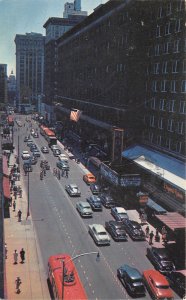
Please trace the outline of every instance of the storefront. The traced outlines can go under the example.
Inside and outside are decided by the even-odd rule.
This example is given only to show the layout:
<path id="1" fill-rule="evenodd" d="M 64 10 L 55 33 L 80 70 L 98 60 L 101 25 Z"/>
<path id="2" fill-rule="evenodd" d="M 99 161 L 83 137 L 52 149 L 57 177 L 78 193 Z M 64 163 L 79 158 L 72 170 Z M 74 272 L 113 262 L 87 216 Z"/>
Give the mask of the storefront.
<path id="1" fill-rule="evenodd" d="M 3 176 L 3 188 L 4 204 L 4 216 L 5 218 L 9 218 L 10 216 L 9 207 L 10 209 L 11 202 L 10 187 L 9 178 L 5 176 Z"/>

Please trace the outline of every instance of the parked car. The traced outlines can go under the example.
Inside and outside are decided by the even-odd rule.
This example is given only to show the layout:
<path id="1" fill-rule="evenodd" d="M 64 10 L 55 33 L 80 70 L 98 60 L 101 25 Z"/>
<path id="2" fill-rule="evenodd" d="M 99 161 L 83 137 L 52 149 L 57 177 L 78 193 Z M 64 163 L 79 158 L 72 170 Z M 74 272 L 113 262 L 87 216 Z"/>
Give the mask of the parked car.
<path id="1" fill-rule="evenodd" d="M 52 145 L 51 148 L 52 152 L 53 151 L 56 149 L 58 149 L 58 146 L 56 145 Z"/>
<path id="2" fill-rule="evenodd" d="M 29 138 L 27 135 L 24 139 L 24 142 L 28 142 Z"/>
<path id="3" fill-rule="evenodd" d="M 55 149 L 53 150 L 53 154 L 56 158 L 57 157 L 61 154 L 61 150 L 59 149 Z"/>
<path id="4" fill-rule="evenodd" d="M 122 221 L 124 222 L 123 223 L 126 230 L 130 237 L 134 240 L 146 240 L 145 234 L 141 226 L 138 222 L 132 220 L 126 219 Z"/>
<path id="5" fill-rule="evenodd" d="M 66 184 L 65 189 L 70 196 L 81 196 L 81 193 L 77 185 L 75 184 L 70 184 L 68 185 L 67 186 Z"/>
<path id="6" fill-rule="evenodd" d="M 110 221 L 105 222 L 105 228 L 107 231 L 115 241 L 127 241 L 128 239 L 128 237 L 124 227 L 122 223 L 123 222 L 115 221 L 112 220 Z"/>
<path id="7" fill-rule="evenodd" d="M 48 147 L 45 146 L 41 147 L 42 154 L 43 153 L 49 153 L 49 151 Z"/>
<path id="8" fill-rule="evenodd" d="M 83 177 L 84 182 L 89 185 L 91 183 L 95 183 L 96 182 L 96 178 L 95 177 L 92 173 L 87 173 L 89 174 L 85 174 Z"/>
<path id="9" fill-rule="evenodd" d="M 172 289 L 183 299 L 186 299 L 183 297 L 186 297 L 186 270 L 180 270 L 178 271 L 174 271 L 168 274 L 167 275 L 168 280 Z"/>
<path id="10" fill-rule="evenodd" d="M 145 287 L 143 282 L 143 278 L 141 274 L 137 269 L 126 264 L 123 265 L 117 269 L 117 275 L 120 280 L 126 289 L 129 295 L 131 295 L 137 297 L 145 295 Z"/>
<path id="11" fill-rule="evenodd" d="M 68 164 L 68 158 L 66 154 L 62 153 L 58 156 L 58 160 L 67 162 Z"/>
<path id="12" fill-rule="evenodd" d="M 104 225 L 98 224 L 91 224 L 93 225 L 89 225 L 88 228 L 89 233 L 93 239 L 95 243 L 99 246 L 100 245 L 110 245 L 110 239 L 104 227 L 102 226 Z"/>
<path id="13" fill-rule="evenodd" d="M 160 273 L 159 271 L 153 269 L 151 270 L 147 270 L 143 271 L 143 279 L 146 286 L 153 299 L 157 299 L 158 300 L 160 299 L 165 300 L 163 299 L 169 300 L 173 300 L 174 298 L 173 293 L 167 280 L 165 276 Z"/>
<path id="14" fill-rule="evenodd" d="M 33 152 L 36 150 L 38 150 L 37 146 L 35 145 L 33 145 L 30 147 L 30 151 Z"/>
<path id="15" fill-rule="evenodd" d="M 57 160 L 56 165 L 59 169 L 65 170 L 69 170 L 69 164 L 65 161 L 58 161 Z"/>
<path id="16" fill-rule="evenodd" d="M 82 217 L 92 217 L 93 211 L 92 213 L 91 205 L 90 207 L 89 203 L 81 201 L 79 201 L 78 203 L 77 201 L 76 208 Z"/>
<path id="17" fill-rule="evenodd" d="M 41 155 L 39 150 L 37 149 L 36 148 L 33 152 L 33 155 L 37 157 L 40 157 Z"/>
<path id="18" fill-rule="evenodd" d="M 32 156 L 31 155 L 30 160 L 31 165 L 33 165 L 37 164 L 38 159 L 36 158 L 38 157 Z"/>
<path id="19" fill-rule="evenodd" d="M 93 195 L 96 195 L 100 193 L 101 191 L 101 190 L 100 186 L 96 183 L 91 183 L 90 185 L 90 189 Z"/>
<path id="20" fill-rule="evenodd" d="M 102 204 L 100 199 L 99 196 L 93 195 L 91 195 L 88 199 L 87 197 L 87 202 L 90 204 L 91 208 L 95 211 L 102 211 Z"/>
<path id="21" fill-rule="evenodd" d="M 113 216 L 117 221 L 121 221 L 125 219 L 128 219 L 128 215 L 126 211 L 123 207 L 112 207 L 111 209 L 111 213 Z"/>
<path id="22" fill-rule="evenodd" d="M 100 198 L 103 205 L 107 208 L 115 207 L 116 205 L 116 204 L 113 199 L 112 196 L 109 195 L 105 193 L 103 193 L 99 195 Z"/>
<path id="23" fill-rule="evenodd" d="M 28 160 L 30 157 L 30 155 L 28 151 L 22 151 L 22 152 L 21 156 L 23 160 Z"/>
<path id="24" fill-rule="evenodd" d="M 38 132 L 35 132 L 33 135 L 34 138 L 39 138 L 39 136 Z"/>
<path id="25" fill-rule="evenodd" d="M 151 247 L 152 248 L 147 248 L 147 256 L 157 270 L 158 270 L 162 273 L 164 273 L 171 272 L 175 270 L 175 266 L 168 255 L 168 254 L 165 248 L 161 248 Z"/>
<path id="26" fill-rule="evenodd" d="M 29 145 L 33 144 L 33 142 L 30 138 L 27 142 L 27 146 L 31 146 Z"/>

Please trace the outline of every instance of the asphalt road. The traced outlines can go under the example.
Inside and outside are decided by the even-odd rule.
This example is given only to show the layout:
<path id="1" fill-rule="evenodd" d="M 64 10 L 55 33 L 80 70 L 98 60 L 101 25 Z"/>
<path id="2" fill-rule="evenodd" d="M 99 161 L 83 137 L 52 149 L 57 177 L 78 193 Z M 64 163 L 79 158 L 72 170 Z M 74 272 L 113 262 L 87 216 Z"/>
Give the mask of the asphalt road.
<path id="1" fill-rule="evenodd" d="M 110 209 L 103 208 L 103 212 L 94 212 L 92 219 L 82 219 L 77 211 L 75 206 L 77 201 L 86 199 L 91 193 L 89 187 L 83 182 L 82 178 L 84 173 L 79 164 L 73 161 L 69 160 L 70 167 L 69 178 L 61 178 L 60 181 L 52 174 L 53 169 L 56 165 L 57 158 L 55 158 L 50 150 L 49 154 L 42 154 L 40 159 L 47 159 L 51 167 L 43 181 L 40 180 L 40 169 L 39 162 L 33 166 L 33 171 L 30 175 L 30 207 L 33 220 L 36 230 L 43 261 L 47 274 L 47 262 L 49 256 L 58 253 L 68 253 L 73 257 L 79 254 L 94 251 L 99 251 L 100 255 L 100 261 L 96 262 L 96 254 L 86 255 L 74 261 L 78 270 L 79 274 L 87 293 L 89 299 L 131 299 L 115 274 L 118 267 L 125 263 L 136 267 L 141 271 L 153 267 L 146 257 L 146 249 L 148 245 L 146 241 L 138 242 L 134 242 L 129 238 L 128 242 L 114 242 L 111 238 L 111 246 L 97 247 L 88 233 L 88 224 L 98 223 L 104 225 L 105 221 L 113 219 L 110 213 Z M 17 137 L 19 133 L 19 147 L 20 151 L 29 149 L 23 141 L 24 137 L 28 134 L 25 127 L 20 127 L 20 129 L 14 133 L 14 138 L 16 145 L 18 141 Z M 69 197 L 65 190 L 65 184 L 76 183 L 79 187 L 81 191 L 81 198 L 73 198 Z M 39 148 L 47 144 L 44 138 L 40 134 L 39 138 L 32 138 Z M 145 297 L 139 299 L 152 299 L 147 292 Z M 25 187 L 27 187 L 27 178 L 25 175 Z M 26 118 L 21 115 L 20 119 Z M 20 160 L 22 165 L 22 158 Z"/>

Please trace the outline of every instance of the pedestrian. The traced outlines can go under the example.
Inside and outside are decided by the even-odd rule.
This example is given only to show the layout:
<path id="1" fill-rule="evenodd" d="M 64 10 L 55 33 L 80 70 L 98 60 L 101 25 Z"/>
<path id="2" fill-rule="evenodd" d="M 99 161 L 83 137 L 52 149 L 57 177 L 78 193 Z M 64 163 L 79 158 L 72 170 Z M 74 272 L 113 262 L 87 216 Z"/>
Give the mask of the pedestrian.
<path id="1" fill-rule="evenodd" d="M 22 248 L 20 252 L 21 263 L 24 263 L 25 259 L 25 250 Z"/>
<path id="2" fill-rule="evenodd" d="M 18 222 L 21 222 L 21 217 L 22 213 L 21 210 L 19 210 L 17 216 L 18 214 Z"/>
<path id="3" fill-rule="evenodd" d="M 17 173 L 17 180 L 20 181 L 20 173 Z"/>
<path id="4" fill-rule="evenodd" d="M 20 189 L 19 194 L 20 194 L 20 198 L 22 198 L 22 189 Z"/>
<path id="5" fill-rule="evenodd" d="M 154 234 L 152 230 L 149 235 L 149 245 L 152 245 L 153 244 L 153 240 Z"/>
<path id="6" fill-rule="evenodd" d="M 165 234 L 167 234 L 167 231 L 165 226 L 163 226 L 161 231 L 162 235 Z"/>
<path id="7" fill-rule="evenodd" d="M 14 262 L 14 264 L 17 264 L 18 260 L 18 255 L 17 250 L 14 250 L 13 256 Z"/>
<path id="8" fill-rule="evenodd" d="M 66 170 L 66 178 L 68 178 L 68 170 Z"/>
<path id="9" fill-rule="evenodd" d="M 147 239 L 149 236 L 150 229 L 148 225 L 145 230 L 146 236 Z"/>
<path id="10" fill-rule="evenodd" d="M 16 292 L 18 295 L 21 291 L 20 288 L 21 282 L 22 284 L 20 277 L 17 277 L 15 281 L 16 287 Z"/>
<path id="11" fill-rule="evenodd" d="M 5 252 L 5 257 L 7 260 L 7 255 L 8 251 L 6 242 L 4 246 Z"/>
<path id="12" fill-rule="evenodd" d="M 158 228 L 156 228 L 155 239 L 156 242 L 159 242 L 160 241 L 160 237 L 159 233 Z"/>
<path id="13" fill-rule="evenodd" d="M 64 169 L 62 169 L 61 176 L 64 177 Z"/>
<path id="14" fill-rule="evenodd" d="M 16 200 L 17 198 L 17 191 L 14 191 L 14 196 Z"/>
<path id="15" fill-rule="evenodd" d="M 17 210 L 16 209 L 16 203 L 14 199 L 13 204 L 13 211 Z"/>

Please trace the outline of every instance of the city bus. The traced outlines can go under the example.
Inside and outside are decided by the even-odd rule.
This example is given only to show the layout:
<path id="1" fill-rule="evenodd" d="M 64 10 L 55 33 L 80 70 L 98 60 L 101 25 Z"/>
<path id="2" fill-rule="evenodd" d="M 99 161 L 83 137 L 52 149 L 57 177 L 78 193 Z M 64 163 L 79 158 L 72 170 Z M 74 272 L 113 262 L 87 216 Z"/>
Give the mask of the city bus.
<path id="1" fill-rule="evenodd" d="M 54 299 L 74 300 L 74 299 L 78 300 L 79 299 L 83 300 L 88 299 L 84 288 L 82 283 L 80 279 L 76 268 L 74 264 L 70 255 L 66 254 L 57 254 L 49 257 L 48 264 L 48 279 L 52 289 L 53 293 Z M 63 267 L 64 265 L 64 269 L 63 271 Z"/>
<path id="2" fill-rule="evenodd" d="M 48 142 L 48 146 L 51 147 L 52 145 L 56 145 L 57 143 L 57 139 L 54 132 L 50 129 L 47 127 L 43 125 L 41 125 L 40 128 L 40 134 L 44 136 L 44 137 L 47 141 Z"/>

